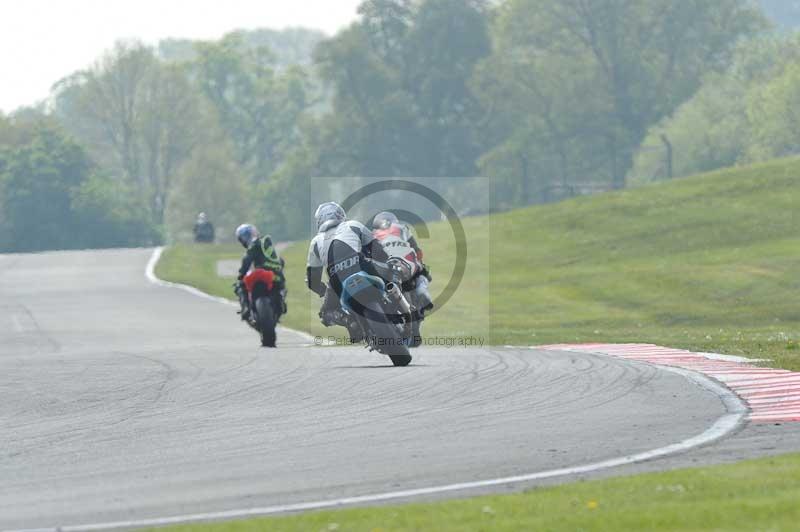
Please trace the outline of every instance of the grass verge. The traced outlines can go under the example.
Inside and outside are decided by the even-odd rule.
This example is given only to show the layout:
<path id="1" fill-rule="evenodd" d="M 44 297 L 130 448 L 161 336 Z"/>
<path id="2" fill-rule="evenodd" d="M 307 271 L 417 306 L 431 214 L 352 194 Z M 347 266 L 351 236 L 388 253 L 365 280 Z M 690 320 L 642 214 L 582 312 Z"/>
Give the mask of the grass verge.
<path id="1" fill-rule="evenodd" d="M 472 240 L 465 280 L 450 302 L 426 322 L 425 335 L 457 336 L 480 331 L 489 343 L 530 345 L 560 342 L 648 342 L 675 347 L 773 359 L 769 364 L 800 371 L 800 304 L 797 297 L 800 286 L 800 217 L 794 214 L 800 202 L 800 160 L 788 159 L 752 167 L 732 169 L 666 183 L 484 217 L 467 217 L 463 221 L 467 237 Z M 177 246 L 168 249 L 156 271 L 161 278 L 191 284 L 214 294 L 230 296 L 230 279 L 218 279 L 214 273 L 216 260 L 239 257 L 242 249 L 232 246 Z M 298 243 L 285 250 L 290 310 L 283 323 L 318 335 L 326 332 L 315 317 L 320 302 L 304 288 L 306 243 Z M 453 267 L 455 249 L 446 224 L 430 224 L 430 238 L 420 240 L 435 276 L 433 287 L 440 290 Z"/>
<path id="2" fill-rule="evenodd" d="M 316 512 L 293 516 L 267 518 L 209 524 L 193 524 L 168 528 L 172 531 L 245 532 L 259 530 L 290 531 L 402 531 L 435 530 L 440 532 L 470 530 L 516 531 L 523 530 L 569 530 L 602 531 L 646 530 L 655 531 L 688 530 L 760 530 L 783 531 L 796 530 L 800 517 L 800 455 L 787 455 L 729 465 L 690 469 L 578 483 L 534 490 L 514 495 L 490 496 L 444 502 Z"/>

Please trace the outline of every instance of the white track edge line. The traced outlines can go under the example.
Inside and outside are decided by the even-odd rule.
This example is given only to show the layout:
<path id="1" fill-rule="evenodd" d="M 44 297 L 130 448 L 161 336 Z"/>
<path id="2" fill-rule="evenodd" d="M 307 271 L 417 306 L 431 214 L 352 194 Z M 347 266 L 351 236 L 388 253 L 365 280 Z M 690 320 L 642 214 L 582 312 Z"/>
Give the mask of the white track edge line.
<path id="1" fill-rule="evenodd" d="M 145 275 L 148 280 L 155 285 L 180 289 L 199 297 L 219 303 L 234 307 L 239 307 L 236 303 L 228 299 L 211 295 L 191 286 L 179 283 L 165 281 L 157 277 L 155 273 L 155 268 L 160 259 L 165 248 L 163 246 L 155 248 L 146 266 Z M 315 337 L 305 332 L 278 325 L 278 329 L 294 334 L 309 342 L 313 342 Z"/>
<path id="2" fill-rule="evenodd" d="M 5 532 L 78 532 L 162 526 L 183 523 L 246 518 L 296 512 L 327 509 L 359 504 L 371 503 L 519 483 L 571 475 L 584 474 L 659 458 L 683 452 L 715 442 L 736 430 L 744 423 L 748 410 L 746 404 L 726 386 L 701 373 L 680 368 L 656 365 L 659 369 L 681 375 L 719 397 L 727 412 L 721 416 L 704 432 L 677 443 L 652 450 L 589 464 L 521 475 L 419 488 L 301 503 L 179 515 L 167 517 L 43 528 L 9 530 Z M 159 280 L 152 272 L 164 248 L 159 248 L 154 251 L 147 268 L 147 277 L 155 283 L 170 286 L 183 287 L 191 293 L 215 300 L 221 299 L 204 293 L 194 288 Z M 603 353 L 579 353 L 603 356 Z"/>
<path id="3" fill-rule="evenodd" d="M 687 451 L 713 442 L 736 430 L 742 423 L 747 410 L 741 400 L 731 391 L 705 376 L 686 370 L 676 368 L 658 367 L 664 370 L 682 375 L 707 390 L 717 395 L 726 407 L 727 413 L 718 418 L 711 427 L 700 434 L 677 443 L 648 451 L 584 465 L 515 476 L 380 493 L 376 494 L 291 504 L 213 512 L 189 514 L 167 517 L 34 529 L 23 529 L 7 532 L 39 532 L 50 531 L 73 532 L 161 526 L 180 523 L 223 520 L 335 508 L 352 505 L 378 502 L 525 482 L 586 473 L 632 464 Z"/>

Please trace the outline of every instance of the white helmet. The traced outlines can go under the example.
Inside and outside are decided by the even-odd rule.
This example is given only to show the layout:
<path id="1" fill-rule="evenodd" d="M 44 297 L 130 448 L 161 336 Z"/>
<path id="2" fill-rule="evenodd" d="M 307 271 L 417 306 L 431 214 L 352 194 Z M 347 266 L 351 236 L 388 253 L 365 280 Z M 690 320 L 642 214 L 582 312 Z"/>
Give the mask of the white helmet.
<path id="1" fill-rule="evenodd" d="M 318 232 L 323 232 L 338 225 L 342 222 L 346 220 L 346 214 L 343 208 L 338 204 L 334 202 L 327 202 L 318 206 L 314 216 L 317 226 Z"/>

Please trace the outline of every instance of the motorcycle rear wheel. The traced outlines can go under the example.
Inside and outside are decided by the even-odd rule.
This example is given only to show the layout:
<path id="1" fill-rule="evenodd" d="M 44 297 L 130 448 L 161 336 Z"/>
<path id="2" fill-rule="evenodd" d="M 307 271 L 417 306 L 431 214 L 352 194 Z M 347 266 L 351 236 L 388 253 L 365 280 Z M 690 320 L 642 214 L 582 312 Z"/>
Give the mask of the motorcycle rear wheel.
<path id="1" fill-rule="evenodd" d="M 371 333 L 378 338 L 382 338 L 386 340 L 379 350 L 383 353 L 389 356 L 394 366 L 401 367 L 408 366 L 412 360 L 409 350 L 398 333 L 395 325 L 387 321 L 381 320 L 373 320 L 370 324 Z"/>
<path id="2" fill-rule="evenodd" d="M 412 355 L 389 355 L 390 359 L 395 367 L 404 367 L 409 365 L 412 360 Z"/>
<path id="3" fill-rule="evenodd" d="M 274 316 L 273 305 L 269 297 L 260 297 L 255 301 L 256 319 L 257 327 L 261 337 L 261 346 L 275 348 L 276 346 L 275 318 Z"/>

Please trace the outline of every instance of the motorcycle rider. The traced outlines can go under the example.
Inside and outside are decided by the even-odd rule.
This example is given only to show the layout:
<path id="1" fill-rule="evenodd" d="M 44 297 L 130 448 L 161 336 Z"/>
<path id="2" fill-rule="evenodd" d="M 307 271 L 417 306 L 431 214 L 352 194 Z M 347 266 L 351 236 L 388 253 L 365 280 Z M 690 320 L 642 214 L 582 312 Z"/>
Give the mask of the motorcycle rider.
<path id="1" fill-rule="evenodd" d="M 315 217 L 318 233 L 310 242 L 307 264 L 307 285 L 309 289 L 324 298 L 320 313 L 323 324 L 327 326 L 338 324 L 347 326 L 352 342 L 360 342 L 362 336 L 356 323 L 350 321 L 340 309 L 339 299 L 342 292 L 342 284 L 349 276 L 360 271 L 385 278 L 391 270 L 385 264 L 389 257 L 368 228 L 358 221 L 348 220 L 344 209 L 334 201 L 320 204 L 315 213 Z M 322 282 L 322 271 L 327 269 L 329 286 Z"/>
<path id="2" fill-rule="evenodd" d="M 403 259 L 414 268 L 413 276 L 409 283 L 413 282 L 413 288 L 404 285 L 404 289 L 413 289 L 422 312 L 433 308 L 433 303 L 428 288 L 430 282 L 432 278 L 427 267 L 423 262 L 423 253 L 408 225 L 400 222 L 395 214 L 386 210 L 376 215 L 373 219 L 372 225 L 375 238 L 380 241 L 389 256 Z"/>
<path id="3" fill-rule="evenodd" d="M 215 230 L 213 225 L 209 220 L 205 212 L 200 212 L 197 216 L 196 221 L 193 227 L 193 233 L 195 242 L 200 243 L 213 243 L 215 238 Z"/>
<path id="4" fill-rule="evenodd" d="M 261 237 L 256 227 L 251 224 L 241 224 L 234 233 L 237 239 L 247 251 L 243 257 L 235 290 L 240 302 L 241 308 L 240 313 L 243 321 L 250 317 L 251 309 L 249 297 L 243 283 L 244 278 L 252 268 L 264 269 L 274 272 L 274 292 L 279 295 L 274 300 L 276 304 L 276 315 L 285 314 L 287 310 L 285 300 L 286 290 L 283 272 L 285 261 L 279 256 L 269 235 Z"/>
<path id="5" fill-rule="evenodd" d="M 382 241 L 389 237 L 395 237 L 400 239 L 411 247 L 416 255 L 415 259 L 423 261 L 423 252 L 417 243 L 413 234 L 407 224 L 401 223 L 395 214 L 388 211 L 377 213 L 373 219 L 372 225 L 373 229 L 373 234 L 377 239 Z"/>

